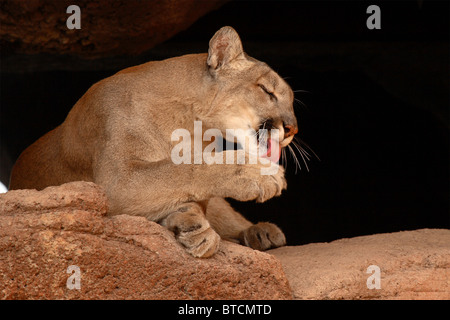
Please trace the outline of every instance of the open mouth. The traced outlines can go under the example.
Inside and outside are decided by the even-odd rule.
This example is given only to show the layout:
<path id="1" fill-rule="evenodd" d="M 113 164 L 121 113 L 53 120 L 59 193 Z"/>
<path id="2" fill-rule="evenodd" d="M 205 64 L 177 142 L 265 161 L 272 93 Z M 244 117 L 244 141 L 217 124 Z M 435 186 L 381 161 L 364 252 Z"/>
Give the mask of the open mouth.
<path id="1" fill-rule="evenodd" d="M 257 136 L 258 144 L 258 148 L 260 157 L 268 159 L 276 164 L 278 162 L 281 156 L 281 147 L 278 139 L 274 139 L 272 136 L 272 132 L 268 129 L 264 123 L 264 126 L 261 126 L 258 132 Z M 276 129 L 272 127 L 271 129 Z"/>
<path id="2" fill-rule="evenodd" d="M 229 133 L 233 130 L 228 131 L 223 140 L 224 150 L 239 150 L 243 149 L 250 154 L 257 155 L 258 157 L 267 159 L 274 163 L 278 163 L 281 157 L 283 148 L 289 143 L 291 139 L 285 139 L 280 142 L 279 139 L 279 129 L 273 125 L 270 121 L 267 120 L 262 123 L 256 131 L 254 129 L 250 129 L 245 132 L 242 129 L 239 134 L 233 133 Z M 236 129 L 236 133 L 240 130 Z"/>
<path id="3" fill-rule="evenodd" d="M 281 156 L 281 148 L 278 142 L 271 138 L 269 138 L 268 140 L 267 138 L 266 146 L 262 147 L 265 149 L 261 152 L 263 153 L 260 157 L 268 159 L 273 162 L 278 162 Z M 260 147 L 261 149 L 261 142 L 259 142 Z"/>

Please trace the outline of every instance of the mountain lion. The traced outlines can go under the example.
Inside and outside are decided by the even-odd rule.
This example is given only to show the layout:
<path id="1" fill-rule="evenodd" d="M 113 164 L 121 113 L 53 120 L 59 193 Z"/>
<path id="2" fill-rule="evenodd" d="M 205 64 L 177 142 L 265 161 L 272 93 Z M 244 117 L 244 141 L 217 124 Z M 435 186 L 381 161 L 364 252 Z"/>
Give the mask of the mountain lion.
<path id="1" fill-rule="evenodd" d="M 171 159 L 171 151 L 175 143 L 171 138 L 173 131 L 181 127 L 193 132 L 193 121 L 201 121 L 203 131 L 216 127 L 224 136 L 227 129 L 257 130 L 264 126 L 278 129 L 279 137 L 268 142 L 279 141 L 280 150 L 291 142 L 298 130 L 293 108 L 293 92 L 287 83 L 266 64 L 248 56 L 244 51 L 239 36 L 232 27 L 223 27 L 210 39 L 208 54 L 192 54 L 130 67 L 93 85 L 74 106 L 62 124 L 39 139 L 21 154 L 12 171 L 10 189 L 34 188 L 39 189 L 76 180 L 92 181 L 104 187 L 110 203 L 109 215 L 125 214 L 143 216 L 164 226 L 173 231 L 178 241 L 195 257 L 209 257 L 216 252 L 221 238 L 261 250 L 285 245 L 285 236 L 277 226 L 267 222 L 252 224 L 232 208 L 224 199 L 228 197 L 241 201 L 255 200 L 261 203 L 278 195 L 287 187 L 282 166 L 272 175 L 261 175 L 261 169 L 268 163 L 212 164 L 175 164 Z M 220 154 L 235 156 L 238 150 L 222 150 Z M 278 167 L 279 151 L 271 161 Z"/>

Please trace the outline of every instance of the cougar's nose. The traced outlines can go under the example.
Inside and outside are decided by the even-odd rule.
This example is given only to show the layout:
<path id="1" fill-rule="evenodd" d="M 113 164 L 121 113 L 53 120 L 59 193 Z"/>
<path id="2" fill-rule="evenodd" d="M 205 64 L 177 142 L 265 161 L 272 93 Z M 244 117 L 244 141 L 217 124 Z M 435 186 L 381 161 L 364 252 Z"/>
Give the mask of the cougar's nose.
<path id="1" fill-rule="evenodd" d="M 287 124 L 283 123 L 284 131 L 284 139 L 288 138 L 294 135 L 298 132 L 298 129 L 297 125 L 295 125 Z"/>

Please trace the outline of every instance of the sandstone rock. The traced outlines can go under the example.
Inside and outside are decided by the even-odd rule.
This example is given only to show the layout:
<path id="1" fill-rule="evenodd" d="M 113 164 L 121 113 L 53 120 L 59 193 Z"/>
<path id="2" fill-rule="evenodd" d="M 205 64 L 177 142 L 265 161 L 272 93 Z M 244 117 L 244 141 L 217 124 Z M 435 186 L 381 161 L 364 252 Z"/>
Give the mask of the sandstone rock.
<path id="1" fill-rule="evenodd" d="M 294 293 L 294 299 L 446 299 L 450 299 L 450 230 L 436 229 L 423 229 L 421 230 L 372 235 L 334 241 L 330 243 L 318 243 L 301 246 L 283 247 L 268 251 L 281 261 Z M 380 267 L 380 289 L 368 289 L 367 280 L 373 273 L 367 274 L 367 268 L 372 265 Z"/>
<path id="2" fill-rule="evenodd" d="M 107 200 L 102 188 L 92 183 L 75 182 L 56 187 L 50 187 L 42 191 L 30 190 L 11 191 L 0 196 L 0 299 L 292 299 L 292 293 L 280 263 L 273 256 L 222 240 L 219 252 L 210 259 L 196 259 L 187 254 L 170 231 L 142 217 L 122 216 L 107 217 Z M 80 271 L 80 289 L 69 289 L 66 281 L 76 275 L 67 273 L 68 266 L 77 265 Z"/>
<path id="3" fill-rule="evenodd" d="M 61 1 L 33 0 L 22 1 L 12 0 L 2 0 L 0 14 L 1 25 L 0 32 L 1 46 L 12 51 L 31 54 L 38 53 L 68 54 L 91 58 L 119 55 L 133 55 L 141 53 L 164 41 L 193 24 L 197 19 L 210 11 L 219 7 L 226 1 L 171 0 L 173 1 L 146 0 L 78 0 L 75 4 L 79 6 L 81 11 L 81 29 L 69 30 L 66 25 L 66 21 L 70 15 L 66 13 L 67 7 L 75 3 L 65 0 Z"/>
<path id="4" fill-rule="evenodd" d="M 450 230 L 427 229 L 376 235 L 270 250 L 268 254 L 223 241 L 217 254 L 209 259 L 196 259 L 187 254 L 168 230 L 144 218 L 123 215 L 107 217 L 107 200 L 102 188 L 92 183 L 75 182 L 56 187 L 51 187 L 39 192 L 35 190 L 19 190 L 0 195 L 0 299 L 289 299 L 293 297 L 297 299 L 450 299 Z M 367 268 L 373 264 L 380 268 L 380 289 L 369 289 Z M 80 268 L 80 289 L 68 289 L 67 280 L 73 276 L 66 271 L 72 264 Z"/>

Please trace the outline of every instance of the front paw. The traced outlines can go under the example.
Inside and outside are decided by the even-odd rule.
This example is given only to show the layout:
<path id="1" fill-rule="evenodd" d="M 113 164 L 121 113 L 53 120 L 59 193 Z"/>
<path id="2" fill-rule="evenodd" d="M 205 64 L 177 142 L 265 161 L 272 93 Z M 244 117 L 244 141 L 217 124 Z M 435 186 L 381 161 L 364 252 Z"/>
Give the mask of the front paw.
<path id="1" fill-rule="evenodd" d="M 251 248 L 262 251 L 272 248 L 283 246 L 286 244 L 286 239 L 284 233 L 274 224 L 266 222 L 260 222 L 248 228 L 240 233 L 239 237 L 240 243 Z"/>
<path id="2" fill-rule="evenodd" d="M 280 196 L 282 191 L 287 188 L 287 183 L 284 176 L 284 169 L 280 166 L 273 164 L 274 168 L 276 168 L 272 174 L 264 174 L 262 170 L 268 168 L 261 165 L 240 165 L 236 167 L 231 177 L 225 183 L 227 186 L 226 191 L 223 197 L 230 197 L 240 201 L 246 201 L 255 200 L 262 203 L 276 196 Z"/>
<path id="3" fill-rule="evenodd" d="M 261 175 L 258 185 L 259 187 L 259 194 L 255 201 L 262 203 L 276 196 L 280 196 L 283 190 L 287 189 L 287 184 L 286 180 L 284 176 L 284 169 L 280 166 L 278 166 L 277 172 L 271 175 Z"/>

